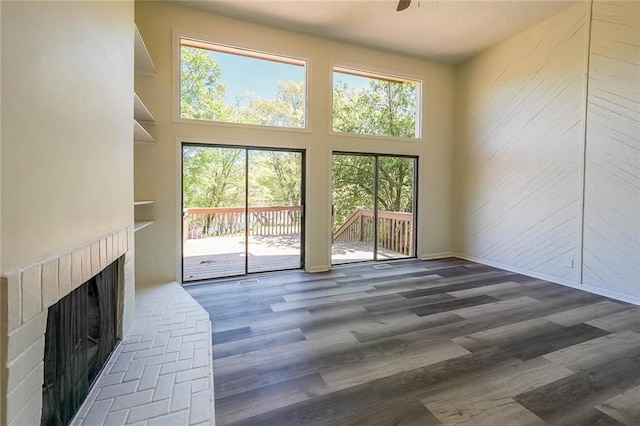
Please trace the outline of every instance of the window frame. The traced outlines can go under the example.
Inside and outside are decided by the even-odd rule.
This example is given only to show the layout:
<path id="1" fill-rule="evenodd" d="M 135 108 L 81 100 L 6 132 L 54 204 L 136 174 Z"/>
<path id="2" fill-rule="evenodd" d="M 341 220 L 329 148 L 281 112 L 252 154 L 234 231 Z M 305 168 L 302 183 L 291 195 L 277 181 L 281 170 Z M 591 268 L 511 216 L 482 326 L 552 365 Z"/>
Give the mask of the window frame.
<path id="1" fill-rule="evenodd" d="M 373 66 L 350 63 L 346 61 L 332 60 L 330 63 L 330 79 L 329 98 L 330 102 L 328 114 L 329 118 L 328 129 L 328 133 L 333 136 L 363 138 L 377 140 L 396 140 L 410 142 L 418 142 L 423 140 L 424 119 L 423 112 L 424 86 L 425 76 L 418 75 L 395 71 L 387 69 L 383 69 Z M 416 110 L 415 115 L 416 125 L 415 136 L 410 138 L 382 135 L 375 135 L 360 133 L 343 132 L 334 130 L 333 119 L 333 110 L 334 82 L 335 72 L 350 74 L 367 78 L 377 78 L 381 80 L 403 82 L 405 81 L 417 83 L 419 87 L 416 96 Z M 340 70 L 346 70 L 346 73 Z"/>
<path id="2" fill-rule="evenodd" d="M 311 98 L 310 72 L 312 60 L 308 55 L 279 49 L 266 48 L 256 43 L 243 43 L 233 42 L 221 38 L 183 30 L 174 29 L 172 37 L 172 81 L 173 85 L 172 92 L 172 123 L 189 124 L 246 129 L 253 129 L 300 133 L 311 133 L 310 96 Z M 285 60 L 278 61 L 274 58 L 274 62 L 287 63 L 286 58 L 294 62 L 301 62 L 304 70 L 305 96 L 304 104 L 305 112 L 304 127 L 288 127 L 228 122 L 202 119 L 182 118 L 181 113 L 181 82 L 180 75 L 182 39 L 191 40 L 195 43 L 209 44 L 223 47 L 219 50 L 223 53 L 230 53 L 235 50 L 255 53 L 255 55 L 243 55 L 252 58 L 268 60 L 267 57 L 281 57 Z"/>

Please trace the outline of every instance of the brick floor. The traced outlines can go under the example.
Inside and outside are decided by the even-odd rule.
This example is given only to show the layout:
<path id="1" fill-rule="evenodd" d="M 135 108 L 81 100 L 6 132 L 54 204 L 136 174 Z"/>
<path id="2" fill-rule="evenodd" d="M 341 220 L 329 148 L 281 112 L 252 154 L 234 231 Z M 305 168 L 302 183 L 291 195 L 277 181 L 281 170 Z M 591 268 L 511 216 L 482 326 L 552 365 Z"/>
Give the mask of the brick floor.
<path id="1" fill-rule="evenodd" d="M 76 426 L 94 425 L 134 425 L 138 426 L 165 425 L 209 425 L 214 423 L 213 386 L 211 343 L 211 325 L 208 313 L 176 282 L 137 291 L 136 297 L 136 320 L 129 334 L 122 340 L 72 423 Z"/>

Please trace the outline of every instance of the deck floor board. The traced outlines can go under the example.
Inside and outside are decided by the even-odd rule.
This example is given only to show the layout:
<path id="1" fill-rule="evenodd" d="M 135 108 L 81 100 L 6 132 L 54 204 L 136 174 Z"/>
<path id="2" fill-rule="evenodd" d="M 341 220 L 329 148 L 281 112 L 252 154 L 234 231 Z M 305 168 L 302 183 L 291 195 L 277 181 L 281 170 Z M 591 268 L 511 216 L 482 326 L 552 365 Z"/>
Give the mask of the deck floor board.
<path id="1" fill-rule="evenodd" d="M 241 236 L 216 237 L 186 240 L 183 249 L 183 281 L 195 281 L 243 275 L 245 271 L 245 261 L 248 262 L 249 273 L 278 271 L 298 269 L 302 268 L 301 261 L 300 238 L 299 234 L 271 236 L 248 236 L 248 261 L 245 254 L 245 238 Z M 341 264 L 373 260 L 373 245 L 365 242 L 334 242 L 332 249 L 332 263 Z M 401 253 L 379 248 L 378 253 L 378 260 L 388 260 L 407 257 Z"/>

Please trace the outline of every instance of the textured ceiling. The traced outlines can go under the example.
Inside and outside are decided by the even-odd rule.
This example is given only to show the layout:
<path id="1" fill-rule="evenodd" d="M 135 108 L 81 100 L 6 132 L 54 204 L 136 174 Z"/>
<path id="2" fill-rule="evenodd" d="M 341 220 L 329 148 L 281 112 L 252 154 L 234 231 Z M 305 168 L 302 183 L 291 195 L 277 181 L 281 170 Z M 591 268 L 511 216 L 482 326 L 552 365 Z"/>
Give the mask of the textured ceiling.
<path id="1" fill-rule="evenodd" d="M 289 1 L 267 0 L 223 0 L 193 1 L 179 1 L 183 5 L 245 20 L 394 52 L 451 63 L 458 63 L 558 13 L 579 2 L 580 0 L 565 1 L 497 0 L 492 1 L 482 0 L 412 0 L 410 7 L 402 12 L 396 12 L 397 0 L 305 0 Z"/>

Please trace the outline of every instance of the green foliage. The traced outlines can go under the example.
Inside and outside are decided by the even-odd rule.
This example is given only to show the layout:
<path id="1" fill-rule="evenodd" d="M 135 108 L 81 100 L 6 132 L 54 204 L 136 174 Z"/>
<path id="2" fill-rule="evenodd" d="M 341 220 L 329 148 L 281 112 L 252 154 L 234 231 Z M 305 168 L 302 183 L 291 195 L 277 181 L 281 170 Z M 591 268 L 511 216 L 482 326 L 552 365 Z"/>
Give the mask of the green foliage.
<path id="1" fill-rule="evenodd" d="M 239 207 L 245 205 L 245 149 L 185 146 L 183 150 L 183 187 L 184 207 Z M 301 175 L 302 167 L 301 154 L 294 152 L 251 150 L 249 154 L 249 201 L 252 206 L 297 206 L 301 204 Z"/>
<path id="2" fill-rule="evenodd" d="M 417 84 L 410 82 L 398 82 L 370 79 L 368 89 L 350 88 L 347 84 L 337 81 L 334 87 L 333 108 L 333 125 L 335 131 L 350 133 L 409 138 L 416 137 L 415 109 L 417 92 Z M 375 165 L 373 157 L 350 155 L 335 155 L 333 159 L 333 183 L 334 227 L 339 227 L 359 208 L 374 209 L 374 171 Z M 413 203 L 414 160 L 409 158 L 395 157 L 379 157 L 378 166 L 378 209 L 383 210 L 401 212 L 411 212 Z"/>
<path id="3" fill-rule="evenodd" d="M 237 118 L 233 121 L 238 123 L 295 128 L 303 128 L 305 125 L 305 103 L 304 82 L 299 82 L 290 81 L 286 82 L 278 82 L 278 91 L 274 99 L 266 99 L 249 97 L 249 103 L 248 107 L 237 110 Z"/>
<path id="4" fill-rule="evenodd" d="M 379 158 L 378 163 L 378 174 L 379 178 L 378 189 L 378 201 L 380 210 L 399 212 L 412 212 L 413 208 L 414 161 L 412 158 L 396 157 L 388 157 L 384 156 Z"/>
<path id="5" fill-rule="evenodd" d="M 196 207 L 218 207 L 239 206 L 244 204 L 245 188 L 245 163 L 244 150 L 229 148 L 214 148 L 187 146 L 183 149 L 183 196 L 185 208 Z"/>
<path id="6" fill-rule="evenodd" d="M 180 77 L 180 113 L 182 118 L 200 119 L 222 121 L 228 121 L 234 112 L 224 101 L 226 87 L 219 80 L 223 71 L 212 57 L 205 50 L 182 46 L 181 50 Z"/>
<path id="7" fill-rule="evenodd" d="M 416 138 L 416 124 L 415 119 L 417 88 L 416 84 L 411 82 L 395 82 L 383 80 L 370 79 L 368 89 L 351 88 L 346 84 L 338 81 L 334 86 L 333 109 L 333 127 L 335 131 L 350 133 L 408 138 Z"/>
<path id="8" fill-rule="evenodd" d="M 373 209 L 374 205 L 375 171 L 375 161 L 374 157 L 353 155 L 334 155 L 332 161 L 333 204 L 334 212 L 334 230 L 338 228 L 352 215 L 359 209 Z"/>
<path id="9" fill-rule="evenodd" d="M 302 168 L 301 153 L 278 151 L 250 151 L 250 165 L 252 181 L 250 183 L 250 204 L 257 206 L 296 206 L 301 205 L 301 182 Z"/>
<path id="10" fill-rule="evenodd" d="M 305 126 L 305 82 L 279 82 L 275 99 L 263 99 L 248 95 L 246 101 L 231 105 L 225 102 L 226 87 L 220 81 L 223 71 L 206 50 L 181 47 L 181 117 L 240 123 L 300 128 Z M 334 130 L 342 132 L 410 138 L 416 137 L 414 113 L 417 93 L 415 84 L 371 79 L 367 90 L 350 88 L 345 84 L 337 83 L 334 89 Z M 245 202 L 245 150 L 226 148 L 185 147 L 183 151 L 183 187 L 185 207 L 222 207 L 243 206 Z M 250 204 L 257 206 L 299 205 L 301 201 L 301 154 L 276 151 L 250 151 Z M 333 177 L 335 213 L 334 226 L 338 227 L 359 208 L 373 209 L 374 205 L 374 193 L 375 159 L 369 156 L 337 155 L 333 157 Z M 413 159 L 394 157 L 378 157 L 378 206 L 381 210 L 409 212 L 412 208 L 414 163 Z"/>
<path id="11" fill-rule="evenodd" d="M 371 156 L 347 155 L 338 154 L 333 156 L 332 174 L 333 182 L 334 229 L 338 228 L 359 209 L 373 209 L 375 201 L 375 158 Z M 380 156 L 378 160 L 378 209 L 397 212 L 412 212 L 413 204 L 414 162 L 412 158 Z"/>
<path id="12" fill-rule="evenodd" d="M 299 128 L 305 127 L 305 103 L 304 82 L 278 82 L 278 90 L 274 99 L 263 99 L 247 93 L 242 100 L 238 99 L 235 105 L 225 101 L 226 86 L 220 82 L 223 71 L 212 56 L 205 50 L 191 47 L 181 46 L 180 82 L 181 88 L 180 96 L 181 118 L 197 119 L 246 124 Z"/>
<path id="13" fill-rule="evenodd" d="M 200 119 L 248 124 L 289 127 L 305 127 L 305 105 L 304 82 L 279 82 L 277 96 L 273 99 L 263 99 L 248 95 L 248 105 L 228 104 L 225 100 L 226 87 L 220 81 L 223 71 L 206 50 L 181 46 L 181 116 L 185 118 Z M 219 207 L 244 206 L 245 182 L 244 150 L 225 148 L 184 147 L 183 156 L 183 187 L 185 207 Z M 301 205 L 301 190 L 300 186 L 301 166 L 300 154 L 271 151 L 252 151 L 251 164 L 251 177 L 255 176 L 250 187 L 250 200 L 253 205 Z"/>

